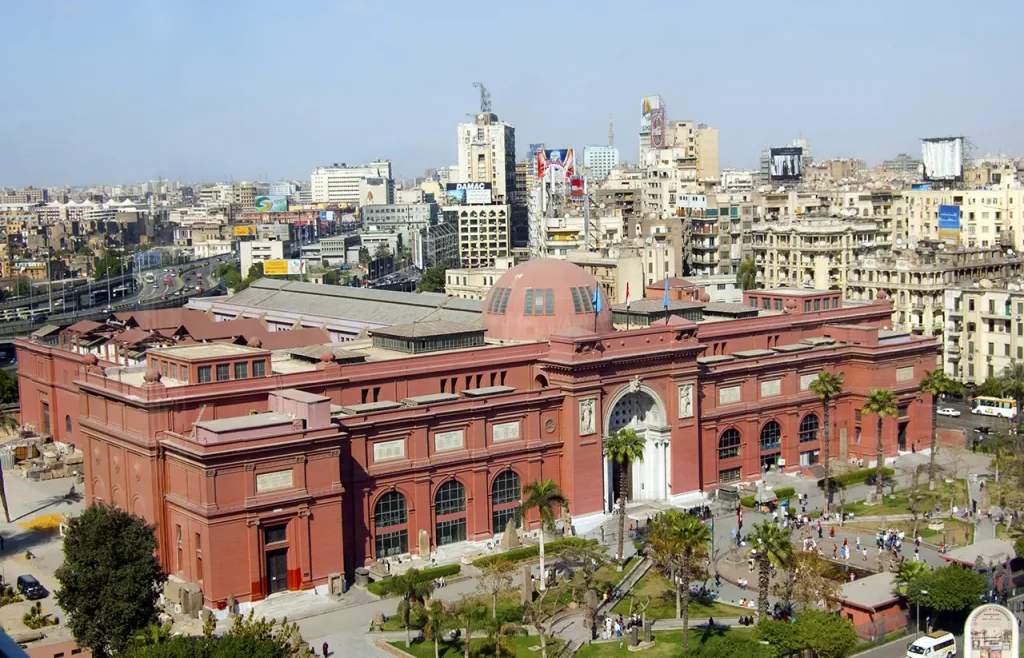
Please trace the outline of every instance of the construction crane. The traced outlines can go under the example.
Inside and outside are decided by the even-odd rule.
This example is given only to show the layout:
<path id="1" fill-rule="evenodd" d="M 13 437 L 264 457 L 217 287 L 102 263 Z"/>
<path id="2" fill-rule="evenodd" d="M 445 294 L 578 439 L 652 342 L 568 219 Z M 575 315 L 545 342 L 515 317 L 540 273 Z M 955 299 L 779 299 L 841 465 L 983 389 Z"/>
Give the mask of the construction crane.
<path id="1" fill-rule="evenodd" d="M 480 113 L 491 113 L 491 102 L 490 93 L 486 88 L 482 82 L 474 82 L 473 84 L 474 88 L 479 88 L 480 92 Z"/>

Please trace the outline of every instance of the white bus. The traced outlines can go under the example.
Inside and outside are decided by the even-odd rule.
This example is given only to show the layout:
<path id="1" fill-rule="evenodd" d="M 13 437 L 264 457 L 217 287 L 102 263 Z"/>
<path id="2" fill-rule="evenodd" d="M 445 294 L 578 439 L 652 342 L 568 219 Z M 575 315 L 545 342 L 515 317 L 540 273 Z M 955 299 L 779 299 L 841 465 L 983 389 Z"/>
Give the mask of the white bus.
<path id="1" fill-rule="evenodd" d="M 1016 416 L 1017 412 L 1015 400 L 1011 399 L 981 396 L 970 399 L 971 413 L 989 416 L 996 416 L 1010 419 Z"/>
<path id="2" fill-rule="evenodd" d="M 155 277 L 153 273 L 151 272 L 147 272 L 144 277 L 144 280 L 146 284 L 152 284 L 154 283 Z"/>
<path id="3" fill-rule="evenodd" d="M 950 632 L 940 630 L 921 637 L 911 644 L 906 654 L 907 658 L 920 658 L 924 656 L 928 658 L 950 658 L 956 656 L 956 639 Z"/>

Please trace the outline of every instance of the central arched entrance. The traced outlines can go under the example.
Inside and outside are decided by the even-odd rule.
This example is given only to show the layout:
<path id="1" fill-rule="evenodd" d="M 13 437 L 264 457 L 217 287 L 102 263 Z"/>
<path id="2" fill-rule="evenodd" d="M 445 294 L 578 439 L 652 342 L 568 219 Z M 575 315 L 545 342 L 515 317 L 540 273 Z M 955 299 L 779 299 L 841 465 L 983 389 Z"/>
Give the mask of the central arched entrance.
<path id="1" fill-rule="evenodd" d="M 644 461 L 631 464 L 625 494 L 626 500 L 666 500 L 669 494 L 668 477 L 668 466 L 670 458 L 670 428 L 666 426 L 664 405 L 653 390 L 634 381 L 615 396 L 609 406 L 605 423 L 606 437 L 610 437 L 623 428 L 631 428 L 641 437 L 645 439 Z M 606 509 L 610 510 L 620 494 L 620 464 L 606 460 L 605 495 Z"/>

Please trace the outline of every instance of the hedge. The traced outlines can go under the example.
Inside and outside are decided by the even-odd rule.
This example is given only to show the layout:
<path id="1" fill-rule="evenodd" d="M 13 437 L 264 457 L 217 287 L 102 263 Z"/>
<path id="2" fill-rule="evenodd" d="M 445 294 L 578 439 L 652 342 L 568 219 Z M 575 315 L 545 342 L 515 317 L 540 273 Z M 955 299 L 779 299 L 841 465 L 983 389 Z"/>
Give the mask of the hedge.
<path id="1" fill-rule="evenodd" d="M 441 577 L 447 577 L 457 575 L 461 572 L 461 564 L 450 564 L 426 569 L 419 571 L 419 580 L 422 581 L 434 580 Z M 382 580 L 376 580 L 368 584 L 367 590 L 375 595 L 382 596 L 381 589 L 382 585 L 387 579 Z"/>
<path id="2" fill-rule="evenodd" d="M 512 549 L 499 554 L 485 556 L 474 561 L 473 565 L 479 568 L 484 568 L 500 560 L 507 560 L 515 563 L 531 559 L 539 556 L 539 546 L 529 546 L 516 549 Z M 577 537 L 569 537 L 545 543 L 545 556 L 551 556 L 556 555 L 570 547 L 580 547 L 596 543 L 596 540 L 587 540 Z"/>
<path id="3" fill-rule="evenodd" d="M 836 475 L 830 478 L 832 482 L 838 486 L 848 486 L 865 482 L 868 477 L 876 474 L 876 468 L 865 468 Z M 893 478 L 895 474 L 894 469 L 887 467 L 883 467 L 883 479 Z M 818 483 L 819 487 L 824 488 L 824 477 Z"/>
<path id="4" fill-rule="evenodd" d="M 789 499 L 795 495 L 795 489 L 791 487 L 784 487 L 773 490 L 775 496 L 780 502 Z M 756 501 L 754 495 L 741 498 L 740 501 L 741 505 L 748 508 L 754 508 Z"/>

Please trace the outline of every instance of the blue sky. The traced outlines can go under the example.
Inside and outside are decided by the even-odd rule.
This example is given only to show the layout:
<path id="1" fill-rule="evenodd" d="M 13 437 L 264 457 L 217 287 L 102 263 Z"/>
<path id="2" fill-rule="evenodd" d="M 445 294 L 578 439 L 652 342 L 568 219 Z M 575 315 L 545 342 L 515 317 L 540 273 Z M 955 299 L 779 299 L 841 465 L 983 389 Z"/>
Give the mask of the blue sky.
<path id="1" fill-rule="evenodd" d="M 721 167 L 756 167 L 760 149 L 802 136 L 811 140 L 815 158 L 853 156 L 875 163 L 900 151 L 919 155 L 919 137 L 967 134 L 979 152 L 1024 153 L 1021 66 L 1016 48 L 1024 18 L 1024 2 L 991 0 L 975 15 L 973 5 L 943 0 L 782 1 L 566 2 L 479 2 L 382 0 L 263 2 L 164 0 L 75 2 L 0 0 L 0 62 L 4 62 L 0 103 L 0 185 L 75 185 L 137 181 L 160 177 L 186 180 L 307 178 L 314 165 L 390 158 L 399 177 L 421 175 L 424 168 L 456 163 L 455 125 L 479 106 L 474 81 L 486 82 L 497 115 L 515 125 L 520 157 L 531 142 L 577 148 L 606 141 L 608 114 L 614 117 L 616 140 L 626 160 L 636 160 L 640 97 L 657 92 L 665 98 L 669 119 L 694 119 L 720 128 Z"/>

